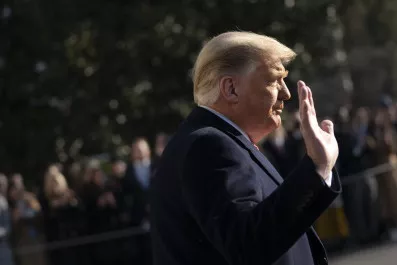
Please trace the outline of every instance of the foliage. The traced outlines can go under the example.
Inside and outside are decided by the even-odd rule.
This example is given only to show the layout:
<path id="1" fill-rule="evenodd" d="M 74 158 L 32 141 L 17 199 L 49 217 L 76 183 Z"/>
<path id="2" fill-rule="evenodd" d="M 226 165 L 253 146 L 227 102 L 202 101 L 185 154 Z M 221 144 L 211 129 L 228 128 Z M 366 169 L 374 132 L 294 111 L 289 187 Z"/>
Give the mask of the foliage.
<path id="1" fill-rule="evenodd" d="M 0 134 L 3 140 L 0 150 L 1 169 L 7 172 L 20 171 L 28 175 L 36 176 L 45 165 L 52 161 L 72 161 L 84 155 L 106 152 L 126 154 L 132 137 L 144 135 L 151 139 L 160 130 L 172 133 L 192 107 L 192 86 L 189 74 L 196 54 L 204 41 L 218 33 L 229 30 L 247 30 L 271 35 L 295 49 L 300 55 L 291 66 L 290 87 L 300 78 L 311 80 L 322 74 L 332 74 L 333 67 L 329 62 L 335 52 L 333 26 L 330 16 L 335 8 L 335 1 L 329 0 L 304 1 L 284 0 L 241 0 L 225 1 L 205 0 L 145 1 L 74 0 L 10 1 L 3 6 L 1 19 L 3 23 L 0 39 L 0 51 L 1 90 Z M 292 95 L 297 95 L 293 88 Z"/>

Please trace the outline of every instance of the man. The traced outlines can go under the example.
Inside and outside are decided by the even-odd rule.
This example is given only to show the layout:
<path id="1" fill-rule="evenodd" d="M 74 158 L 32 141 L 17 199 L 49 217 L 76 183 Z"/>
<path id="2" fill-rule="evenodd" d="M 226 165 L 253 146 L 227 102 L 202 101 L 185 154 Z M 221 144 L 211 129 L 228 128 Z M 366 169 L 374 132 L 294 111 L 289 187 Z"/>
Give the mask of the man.
<path id="1" fill-rule="evenodd" d="M 162 132 L 161 132 L 157 134 L 155 140 L 155 144 L 153 160 L 153 164 L 152 168 L 155 169 L 158 162 L 168 142 L 169 137 L 168 136 L 168 135 Z"/>
<path id="2" fill-rule="evenodd" d="M 168 140 L 168 135 L 162 132 L 161 132 L 156 135 L 155 148 L 155 156 L 156 158 L 160 158 L 167 144 Z"/>
<path id="3" fill-rule="evenodd" d="M 133 197 L 133 203 L 131 212 L 132 216 L 132 224 L 135 226 L 139 225 L 144 229 L 149 229 L 149 187 L 151 183 L 152 170 L 153 166 L 151 156 L 151 152 L 147 139 L 139 137 L 133 141 L 131 152 L 131 163 L 127 169 L 126 176 L 126 181 L 129 181 L 131 185 L 131 190 Z M 136 262 L 140 264 L 150 264 L 150 250 L 149 235 L 145 234 L 141 234 L 134 237 L 138 246 L 138 256 Z"/>
<path id="4" fill-rule="evenodd" d="M 290 99 L 290 93 L 283 80 L 286 76 L 284 65 L 295 57 L 294 52 L 274 39 L 253 33 L 241 32 L 228 32 L 215 37 L 204 46 L 197 58 L 193 73 L 195 103 L 199 105 L 189 116 L 166 147 L 152 184 L 152 235 L 154 264 L 201 264 L 233 264 L 249 265 L 254 264 L 301 265 L 328 264 L 324 248 L 311 225 L 340 193 L 340 184 L 336 172 L 332 172 L 338 153 L 338 147 L 333 132 L 332 121 L 323 121 L 319 127 L 316 116 L 311 91 L 302 81 L 298 83 L 302 135 L 306 144 L 307 154 L 296 170 L 284 180 L 256 147 L 261 138 L 280 126 L 284 101 Z"/>
<path id="5" fill-rule="evenodd" d="M 134 225 L 145 225 L 148 212 L 148 195 L 152 172 L 151 153 L 149 145 L 145 138 L 138 138 L 133 141 L 131 151 L 131 162 L 128 166 L 126 173 L 126 181 L 130 183 L 134 198 L 132 215 L 133 214 L 133 221 Z"/>
<path id="6" fill-rule="evenodd" d="M 145 138 L 138 138 L 132 143 L 131 154 L 131 163 L 128 169 L 129 170 L 133 169 L 133 171 L 129 172 L 131 177 L 136 180 L 138 184 L 142 190 L 148 190 L 150 184 L 151 168 L 151 151 L 148 143 Z"/>
<path id="7" fill-rule="evenodd" d="M 127 179 L 125 176 L 127 165 L 123 160 L 116 158 L 112 161 L 111 172 L 109 178 L 106 184 L 106 189 L 110 191 L 114 195 L 116 204 L 116 209 L 118 218 L 118 222 L 117 229 L 122 229 L 131 226 L 131 214 L 133 206 L 134 200 L 134 194 L 132 189 L 133 185 L 131 180 Z"/>

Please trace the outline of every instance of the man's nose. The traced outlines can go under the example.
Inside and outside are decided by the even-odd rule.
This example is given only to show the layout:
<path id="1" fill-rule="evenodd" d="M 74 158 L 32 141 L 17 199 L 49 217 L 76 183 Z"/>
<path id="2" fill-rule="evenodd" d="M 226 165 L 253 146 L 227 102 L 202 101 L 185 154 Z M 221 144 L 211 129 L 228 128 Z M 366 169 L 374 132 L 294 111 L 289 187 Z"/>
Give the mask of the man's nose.
<path id="1" fill-rule="evenodd" d="M 281 82 L 281 88 L 279 94 L 279 99 L 285 101 L 290 99 L 291 97 L 290 91 L 289 90 L 287 86 L 284 81 L 283 79 Z"/>

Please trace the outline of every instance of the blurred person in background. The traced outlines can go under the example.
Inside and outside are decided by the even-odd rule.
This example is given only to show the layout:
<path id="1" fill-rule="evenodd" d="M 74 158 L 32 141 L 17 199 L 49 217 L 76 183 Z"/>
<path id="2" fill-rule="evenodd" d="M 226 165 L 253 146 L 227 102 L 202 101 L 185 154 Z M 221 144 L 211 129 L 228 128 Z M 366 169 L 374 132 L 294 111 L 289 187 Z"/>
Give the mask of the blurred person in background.
<path id="1" fill-rule="evenodd" d="M 337 125 L 335 134 L 339 144 L 340 150 L 337 167 L 342 179 L 342 189 L 343 187 L 342 197 L 344 208 L 344 212 L 347 219 L 349 230 L 349 239 L 346 246 L 350 248 L 358 246 L 364 243 L 367 243 L 376 238 L 378 226 L 377 205 L 376 203 L 377 199 L 373 179 L 364 176 L 360 176 L 353 181 L 344 178 L 352 175 L 357 174 L 370 167 L 369 161 L 371 158 L 370 148 L 368 146 L 369 124 L 369 114 L 367 109 L 363 108 L 358 108 L 352 115 L 350 109 L 345 106 L 341 106 L 336 114 L 335 121 Z"/>
<path id="2" fill-rule="evenodd" d="M 366 170 L 374 165 L 373 160 L 374 151 L 371 141 L 371 117 L 369 109 L 361 107 L 356 110 L 352 118 L 352 127 L 353 141 L 354 145 L 352 149 L 351 168 L 350 172 L 353 174 Z M 378 185 L 376 181 L 376 176 L 361 176 L 362 178 L 358 181 L 357 192 L 362 194 L 355 200 L 361 200 L 360 204 L 356 205 L 358 210 L 364 213 L 364 217 L 360 217 L 365 224 L 359 240 L 365 243 L 370 243 L 379 239 L 379 227 L 380 223 L 379 206 L 379 200 Z"/>
<path id="3" fill-rule="evenodd" d="M 263 142 L 262 146 L 262 150 L 265 155 L 280 173 L 281 176 L 288 176 L 291 172 L 298 164 L 300 160 L 304 157 L 305 153 L 305 149 L 303 140 L 302 135 L 300 131 L 300 127 L 299 112 L 294 111 L 286 123 L 285 127 L 282 125 L 270 134 Z"/>
<path id="4" fill-rule="evenodd" d="M 86 210 L 88 215 L 88 222 L 89 234 L 94 234 L 108 231 L 111 227 L 111 219 L 114 215 L 114 211 L 117 207 L 117 203 L 114 194 L 107 188 L 106 183 L 106 177 L 99 165 L 97 166 L 90 166 L 86 169 L 85 178 L 86 181 L 83 187 L 82 195 L 86 206 Z"/>
<path id="5" fill-rule="evenodd" d="M 295 168 L 298 164 L 298 163 L 304 156 L 306 152 L 305 147 L 304 141 L 302 133 L 300 129 L 300 124 L 301 122 L 300 117 L 299 110 L 296 110 L 292 113 L 290 122 L 291 120 L 290 126 L 286 127 L 287 132 L 287 136 L 288 148 L 290 155 L 289 163 L 291 163 L 291 168 Z"/>
<path id="6" fill-rule="evenodd" d="M 389 116 L 392 124 L 395 130 L 397 130 L 397 102 L 392 101 L 389 106 L 388 109 Z"/>
<path id="7" fill-rule="evenodd" d="M 169 136 L 165 133 L 161 132 L 156 135 L 155 148 L 155 157 L 160 157 L 162 154 L 168 142 Z"/>
<path id="8" fill-rule="evenodd" d="M 153 168 L 156 168 L 156 166 L 167 144 L 169 139 L 169 136 L 163 132 L 156 134 L 155 145 L 153 160 Z"/>
<path id="9" fill-rule="evenodd" d="M 79 201 L 74 191 L 70 189 L 64 175 L 62 174 L 58 165 L 54 164 L 49 166 L 44 176 L 44 198 L 41 198 L 42 212 L 45 226 L 44 227 L 47 241 L 51 243 L 51 242 L 70 239 L 76 231 L 77 227 L 73 227 L 77 216 L 78 217 L 76 208 L 79 206 Z M 62 248 L 62 249 L 53 250 L 49 252 L 49 258 L 52 264 L 60 265 L 74 263 L 79 258 L 69 249 Z"/>
<path id="10" fill-rule="evenodd" d="M 134 203 L 132 211 L 132 225 L 139 226 L 147 231 L 150 227 L 149 218 L 150 210 L 149 199 L 150 187 L 152 179 L 154 165 L 151 152 L 150 147 L 146 138 L 140 137 L 134 140 L 132 144 L 130 160 L 126 173 L 126 178 L 131 182 L 132 188 L 132 192 L 134 196 Z M 151 254 L 149 238 L 147 234 L 143 234 L 135 238 L 140 241 L 138 252 L 138 263 L 145 264 L 151 264 Z M 160 146 L 158 151 L 162 151 Z"/>
<path id="11" fill-rule="evenodd" d="M 278 171 L 281 176 L 288 176 L 291 170 L 290 166 L 288 163 L 289 158 L 293 156 L 287 146 L 287 134 L 285 128 L 281 125 L 270 134 L 264 142 L 262 147 L 265 155 Z"/>
<path id="12" fill-rule="evenodd" d="M 119 158 L 114 158 L 112 162 L 110 175 L 106 185 L 110 191 L 114 194 L 117 205 L 116 211 L 117 223 L 116 229 L 127 229 L 136 226 L 134 222 L 134 208 L 135 200 L 132 180 L 126 176 L 126 170 L 127 164 Z M 138 259 L 141 246 L 143 242 L 139 242 L 136 237 L 126 237 L 114 240 L 112 245 L 114 256 L 114 260 L 115 264 L 126 265 Z"/>
<path id="13" fill-rule="evenodd" d="M 74 161 L 69 167 L 67 177 L 70 188 L 78 194 L 81 192 L 81 189 L 84 182 L 83 172 L 82 163 L 78 161 Z"/>
<path id="14" fill-rule="evenodd" d="M 394 165 L 397 163 L 396 150 L 396 131 L 393 124 L 390 108 L 392 106 L 388 98 L 382 98 L 380 106 L 376 109 L 374 120 L 371 127 L 371 136 L 370 140 L 373 151 L 373 160 L 376 165 L 382 165 L 380 164 L 390 163 Z M 391 236 L 391 232 L 395 231 L 397 226 L 397 174 L 395 170 L 383 173 L 376 176 L 378 187 L 380 211 L 382 222 L 381 232 L 388 236 Z"/>
<path id="15" fill-rule="evenodd" d="M 107 181 L 106 185 L 108 190 L 109 190 L 114 194 L 117 205 L 118 223 L 117 227 L 118 229 L 130 227 L 132 224 L 132 211 L 134 203 L 134 194 L 132 189 L 133 185 L 130 179 L 125 177 L 127 165 L 123 160 L 115 158 L 112 162 L 111 168 L 111 172 Z"/>
<path id="16" fill-rule="evenodd" d="M 82 197 L 86 208 L 87 224 L 87 231 L 89 235 L 99 234 L 114 230 L 117 225 L 117 204 L 115 196 L 106 186 L 106 177 L 101 168 L 99 161 L 93 160 L 88 163 L 85 172 L 85 182 L 82 191 Z M 90 257 L 90 263 L 94 265 L 107 265 L 114 264 L 115 253 L 111 252 L 115 249 L 112 246 L 113 242 L 110 240 L 108 241 L 100 242 L 93 244 L 87 245 L 87 250 Z"/>
<path id="17" fill-rule="evenodd" d="M 306 155 L 293 173 L 283 178 L 255 145 L 264 137 L 281 125 L 281 114 L 285 101 L 290 99 L 290 93 L 284 81 L 287 72 L 283 66 L 295 57 L 294 52 L 273 38 L 249 32 L 227 32 L 214 37 L 205 44 L 197 57 L 193 72 L 194 98 L 197 105 L 182 124 L 164 151 L 152 183 L 151 224 L 154 264 L 219 264 L 237 264 L 254 265 L 258 264 L 301 265 L 328 264 L 326 252 L 312 225 L 315 221 L 341 192 L 338 175 L 333 168 L 339 152 L 331 120 L 318 123 L 310 88 L 302 81 L 298 82 L 301 129 L 308 155 Z"/>
<path id="18" fill-rule="evenodd" d="M 133 211 L 134 219 L 133 221 L 134 225 L 147 225 L 148 220 L 149 208 L 149 202 L 148 198 L 149 194 L 149 189 L 152 175 L 153 167 L 151 152 L 148 142 L 145 138 L 140 137 L 134 140 L 131 147 L 130 163 L 128 165 L 126 172 L 126 176 L 131 182 L 134 195 L 134 207 Z"/>
<path id="19" fill-rule="evenodd" d="M 13 255 L 11 249 L 9 245 L 9 236 L 11 232 L 11 218 L 8 205 L 7 199 L 8 179 L 4 174 L 0 173 L 0 265 L 14 265 L 13 259 Z"/>
<path id="20" fill-rule="evenodd" d="M 12 175 L 10 180 L 9 193 L 10 199 L 12 202 L 17 199 L 18 195 L 19 195 L 25 192 L 25 188 L 23 178 L 21 174 L 20 173 L 16 173 Z"/>
<path id="21" fill-rule="evenodd" d="M 43 239 L 39 229 L 41 206 L 35 194 L 28 192 L 25 188 L 24 181 L 22 175 L 18 173 L 12 175 L 10 182 L 8 194 L 10 210 L 12 215 L 12 223 L 13 227 L 12 232 L 12 241 L 13 247 L 31 246 L 42 242 Z M 44 252 L 40 251 L 28 254 L 23 254 L 16 253 L 16 262 L 21 265 L 30 264 L 44 264 L 45 260 Z"/>
<path id="22" fill-rule="evenodd" d="M 72 205 L 76 205 L 78 202 L 77 198 L 73 190 L 70 189 L 66 180 L 65 176 L 59 170 L 59 168 L 52 164 L 48 169 L 45 175 L 44 187 L 45 195 L 49 202 L 49 206 L 52 208 L 60 208 L 64 206 Z"/>

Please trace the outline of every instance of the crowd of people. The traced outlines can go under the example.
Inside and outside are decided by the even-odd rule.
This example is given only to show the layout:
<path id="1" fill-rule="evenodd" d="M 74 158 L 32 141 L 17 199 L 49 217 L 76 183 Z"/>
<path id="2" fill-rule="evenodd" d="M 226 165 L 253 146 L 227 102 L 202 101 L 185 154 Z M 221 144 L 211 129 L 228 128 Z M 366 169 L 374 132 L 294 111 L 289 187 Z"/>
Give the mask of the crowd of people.
<path id="1" fill-rule="evenodd" d="M 333 117 L 328 117 L 335 122 L 335 133 L 339 146 L 339 156 L 336 166 L 342 182 L 343 189 L 341 198 L 343 203 L 343 210 L 347 224 L 349 235 L 343 246 L 356 247 L 392 239 L 397 227 L 397 171 L 391 167 L 378 174 L 371 174 L 369 169 L 382 165 L 395 165 L 397 161 L 397 104 L 388 97 L 382 97 L 379 105 L 371 108 L 364 107 L 354 108 L 348 105 L 340 107 Z M 263 142 L 262 149 L 267 157 L 277 168 L 283 176 L 288 176 L 292 167 L 283 167 L 283 165 L 297 165 L 305 152 L 303 140 L 300 132 L 299 117 L 298 112 L 290 114 L 284 125 L 274 132 Z"/>
<path id="2" fill-rule="evenodd" d="M 131 154 L 128 162 L 118 158 L 112 159 L 110 172 L 105 173 L 99 160 L 92 159 L 84 163 L 73 163 L 69 167 L 59 164 L 52 164 L 46 170 L 41 187 L 35 192 L 30 192 L 25 188 L 23 175 L 16 173 L 7 178 L 4 174 L 0 175 L 0 264 L 5 265 L 16 264 L 20 265 L 35 264 L 39 265 L 52 264 L 56 265 L 69 264 L 130 264 L 134 262 L 138 264 L 150 264 L 149 208 L 148 197 L 150 178 L 158 157 L 164 148 L 168 136 L 162 133 L 157 136 L 155 149 L 153 156 L 146 138 L 138 138 L 132 143 Z M 97 242 L 85 243 L 79 241 L 92 235 L 98 235 L 130 228 L 141 228 L 132 236 L 101 240 Z M 48 247 L 28 249 L 41 244 L 45 244 Z M 60 242 L 66 242 L 66 246 L 56 246 Z"/>
<path id="3" fill-rule="evenodd" d="M 91 160 L 86 163 L 76 162 L 67 167 L 59 164 L 52 164 L 47 168 L 41 187 L 34 193 L 25 188 L 23 175 L 17 173 L 10 176 L 0 175 L 0 265 L 49 264 L 57 265 L 68 264 L 130 264 L 133 260 L 143 264 L 150 264 L 149 213 L 149 193 L 150 179 L 157 162 L 169 138 L 166 134 L 159 134 L 152 153 L 146 138 L 137 138 L 132 144 L 129 162 L 116 158 L 111 161 L 111 170 L 106 175 L 98 160 Z M 382 100 L 381 105 L 373 109 L 363 107 L 354 109 L 348 106 L 342 106 L 332 119 L 335 124 L 335 132 L 339 145 L 340 151 L 337 168 L 343 182 L 347 176 L 358 174 L 364 170 L 385 163 L 395 163 L 397 159 L 397 104 L 389 100 Z M 349 243 L 360 245 L 386 238 L 397 225 L 397 172 L 392 170 L 379 175 L 358 177 L 355 181 L 343 183 L 342 198 L 349 229 Z M 306 153 L 300 130 L 299 116 L 297 112 L 291 112 L 282 126 L 263 140 L 260 149 L 278 170 L 284 178 Z M 143 232 L 132 236 L 66 247 L 37 249 L 29 252 L 20 251 L 25 247 L 62 241 L 124 229 L 139 226 Z"/>

